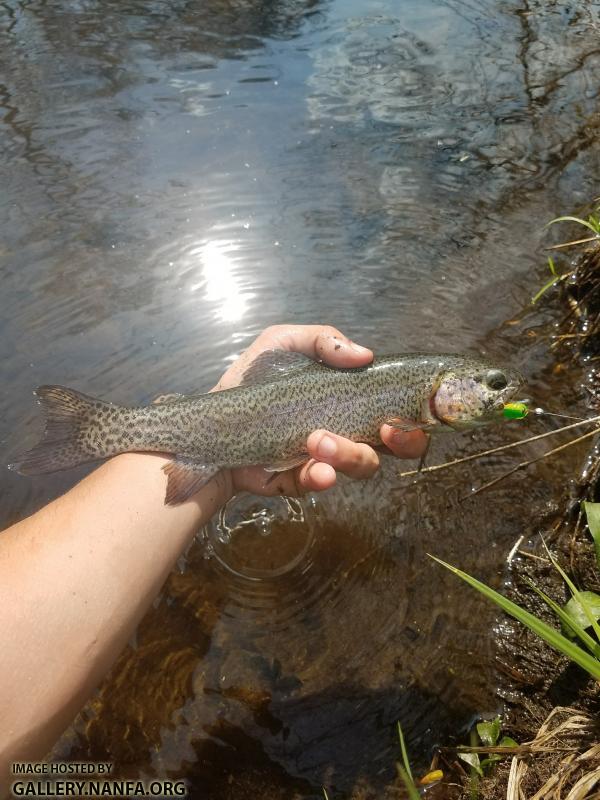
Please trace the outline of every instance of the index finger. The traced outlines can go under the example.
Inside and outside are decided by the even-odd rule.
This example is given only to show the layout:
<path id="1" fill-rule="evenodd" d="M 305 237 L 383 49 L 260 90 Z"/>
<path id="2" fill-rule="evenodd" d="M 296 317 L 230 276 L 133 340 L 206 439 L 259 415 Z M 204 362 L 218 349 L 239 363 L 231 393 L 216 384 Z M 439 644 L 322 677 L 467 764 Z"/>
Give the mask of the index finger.
<path id="1" fill-rule="evenodd" d="M 372 351 L 353 342 L 336 328 L 326 325 L 277 325 L 266 328 L 251 345 L 224 374 L 216 388 L 225 389 L 238 385 L 243 374 L 254 359 L 263 351 L 273 349 L 292 351 L 302 353 L 313 359 L 322 361 L 332 366 L 343 367 L 359 367 L 370 363 L 374 357 Z"/>

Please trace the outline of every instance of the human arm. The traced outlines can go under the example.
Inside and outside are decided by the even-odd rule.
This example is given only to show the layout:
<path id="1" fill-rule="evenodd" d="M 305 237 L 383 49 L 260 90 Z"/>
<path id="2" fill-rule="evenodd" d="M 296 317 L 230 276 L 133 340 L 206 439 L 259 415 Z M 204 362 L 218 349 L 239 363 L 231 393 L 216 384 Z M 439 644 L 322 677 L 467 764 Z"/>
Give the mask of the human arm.
<path id="1" fill-rule="evenodd" d="M 298 494 L 330 488 L 335 482 L 337 469 L 359 479 L 375 472 L 379 458 L 372 448 L 317 430 L 308 440 L 309 463 L 280 475 L 275 483 L 267 484 L 268 474 L 256 467 L 224 472 L 185 503 L 175 507 L 163 504 L 167 478 L 162 468 L 169 460 L 166 456 L 138 453 L 119 456 L 101 466 L 63 496 L 0 535 L 0 627 L 4 640 L 0 650 L 0 787 L 12 760 L 38 759 L 46 753 L 112 665 L 163 584 L 172 567 L 200 527 L 235 493 L 245 489 L 260 494 Z M 338 330 L 320 326 L 278 326 L 266 330 L 221 379 L 217 390 L 236 385 L 248 364 L 263 350 L 279 347 L 302 352 L 337 366 L 360 366 L 370 362 L 373 353 L 350 343 Z M 385 425 L 381 439 L 398 454 L 418 457 L 423 447 L 422 433 L 402 434 L 400 439 Z M 319 449 L 327 435 L 333 440 L 336 452 L 323 455 Z"/>

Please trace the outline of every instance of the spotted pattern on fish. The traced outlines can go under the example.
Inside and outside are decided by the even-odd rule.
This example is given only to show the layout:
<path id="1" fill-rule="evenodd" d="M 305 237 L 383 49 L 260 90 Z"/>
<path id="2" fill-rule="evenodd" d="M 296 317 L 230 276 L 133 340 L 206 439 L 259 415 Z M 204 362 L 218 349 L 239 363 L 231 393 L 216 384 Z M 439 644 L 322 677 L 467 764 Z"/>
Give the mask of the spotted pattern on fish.
<path id="1" fill-rule="evenodd" d="M 273 467 L 297 459 L 306 453 L 306 440 L 313 430 L 323 428 L 350 439 L 374 445 L 381 444 L 379 429 L 384 422 L 433 430 L 449 427 L 468 427 L 498 419 L 503 406 L 523 383 L 518 372 L 469 356 L 417 353 L 379 357 L 366 367 L 351 369 L 332 368 L 297 354 L 270 351 L 261 355 L 250 367 L 241 386 L 215 393 L 161 397 L 158 403 L 140 407 L 122 407 L 91 398 L 76 391 L 56 386 L 41 386 L 36 393 L 46 414 L 46 437 L 14 466 L 23 474 L 36 474 L 71 468 L 76 465 L 130 451 L 168 452 L 180 460 L 180 472 L 209 466 L 207 473 L 213 475 L 216 468 L 262 465 Z M 491 389 L 490 376 L 495 375 L 500 389 Z"/>

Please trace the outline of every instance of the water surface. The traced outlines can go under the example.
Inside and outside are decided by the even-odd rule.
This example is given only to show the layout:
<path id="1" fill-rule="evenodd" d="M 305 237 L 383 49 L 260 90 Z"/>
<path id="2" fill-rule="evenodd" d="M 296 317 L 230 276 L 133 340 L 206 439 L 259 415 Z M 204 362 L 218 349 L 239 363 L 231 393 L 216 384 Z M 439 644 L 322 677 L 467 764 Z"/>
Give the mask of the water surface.
<path id="1" fill-rule="evenodd" d="M 267 324 L 279 322 L 330 322 L 379 352 L 418 349 L 467 351 L 496 356 L 523 369 L 538 400 L 585 411 L 577 391 L 553 373 L 543 338 L 552 318 L 543 311 L 510 326 L 545 277 L 542 224 L 594 197 L 598 181 L 598 4 L 462 0 L 226 2 L 5 0 L 0 6 L 0 238 L 1 302 L 0 463 L 33 442 L 38 426 L 31 390 L 41 383 L 63 383 L 122 403 L 145 402 L 158 392 L 206 389 Z M 114 761 L 117 775 L 187 777 L 201 797 L 319 797 L 322 784 L 349 797 L 392 780 L 397 749 L 394 724 L 400 718 L 418 760 L 480 713 L 498 709 L 492 610 L 425 558 L 430 551 L 499 584 L 511 544 L 556 503 L 575 458 L 543 465 L 465 503 L 470 487 L 513 463 L 508 456 L 435 479 L 399 483 L 393 461 L 369 484 L 349 484 L 293 506 L 243 497 L 199 536 L 114 670 L 56 749 L 60 757 Z M 75 473 L 26 479 L 2 471 L 2 523 L 17 520 L 73 484 Z M 436 460 L 521 436 L 517 427 L 445 439 L 432 454 Z"/>

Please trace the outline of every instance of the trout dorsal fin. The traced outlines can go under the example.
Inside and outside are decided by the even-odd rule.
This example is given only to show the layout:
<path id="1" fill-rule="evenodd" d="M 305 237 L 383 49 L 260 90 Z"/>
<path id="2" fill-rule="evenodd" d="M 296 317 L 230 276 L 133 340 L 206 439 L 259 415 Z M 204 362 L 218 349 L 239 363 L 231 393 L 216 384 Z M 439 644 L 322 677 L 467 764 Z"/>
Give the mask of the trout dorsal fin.
<path id="1" fill-rule="evenodd" d="M 251 363 L 242 376 L 240 386 L 248 386 L 263 383 L 268 383 L 286 377 L 292 373 L 316 363 L 311 359 L 300 353 L 281 350 L 267 350 L 258 355 Z"/>

